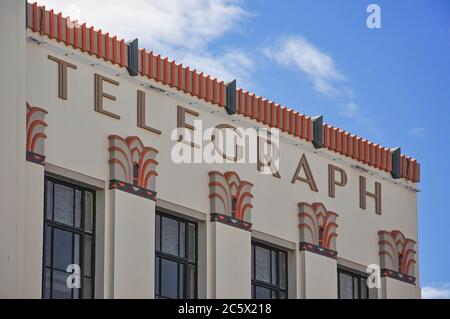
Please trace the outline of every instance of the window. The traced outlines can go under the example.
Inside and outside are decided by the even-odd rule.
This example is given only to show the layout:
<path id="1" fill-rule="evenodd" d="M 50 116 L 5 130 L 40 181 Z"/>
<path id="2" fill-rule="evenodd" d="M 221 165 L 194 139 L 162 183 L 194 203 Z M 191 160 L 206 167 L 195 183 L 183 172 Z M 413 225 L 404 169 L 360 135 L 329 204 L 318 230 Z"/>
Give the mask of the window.
<path id="1" fill-rule="evenodd" d="M 367 276 L 350 271 L 351 270 L 338 269 L 338 299 L 377 299 L 377 289 L 369 289 L 367 285 Z"/>
<path id="2" fill-rule="evenodd" d="M 252 299 L 287 299 L 287 284 L 288 280 L 287 259 L 287 253 L 285 252 L 259 243 L 253 242 L 252 247 Z"/>
<path id="3" fill-rule="evenodd" d="M 155 297 L 158 299 L 193 299 L 197 298 L 197 225 L 191 222 L 157 212 L 156 217 L 156 238 L 155 275 Z"/>
<path id="4" fill-rule="evenodd" d="M 44 245 L 43 268 L 43 299 L 90 299 L 94 297 L 95 259 L 95 192 L 78 186 L 46 177 L 45 186 L 44 215 Z M 77 278 L 72 276 L 74 280 L 70 281 L 69 275 L 81 275 Z M 72 284 L 74 288 L 69 288 L 68 282 Z M 76 289 L 78 281 L 81 285 Z"/>

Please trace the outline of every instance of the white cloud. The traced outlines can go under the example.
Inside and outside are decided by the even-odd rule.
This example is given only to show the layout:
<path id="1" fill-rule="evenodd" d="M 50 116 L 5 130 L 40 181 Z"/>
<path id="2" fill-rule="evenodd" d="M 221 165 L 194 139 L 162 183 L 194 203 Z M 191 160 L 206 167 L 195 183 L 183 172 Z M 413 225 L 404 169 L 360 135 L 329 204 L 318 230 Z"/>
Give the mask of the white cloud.
<path id="1" fill-rule="evenodd" d="M 442 284 L 438 284 L 422 288 L 422 298 L 425 299 L 450 299 L 450 283 L 440 283 Z"/>
<path id="2" fill-rule="evenodd" d="M 412 128 L 409 132 L 409 133 L 417 138 L 421 138 L 425 136 L 425 132 L 426 134 L 425 128 L 421 127 L 415 127 L 417 128 Z"/>
<path id="3" fill-rule="evenodd" d="M 79 20 L 111 34 L 127 40 L 138 38 L 141 46 L 183 63 L 220 79 L 229 80 L 236 78 L 242 78 L 242 82 L 247 82 L 253 65 L 250 58 L 243 52 L 233 48 L 215 54 L 210 48 L 212 43 L 227 33 L 239 31 L 239 22 L 250 16 L 242 5 L 242 0 L 135 0 L 131 1 L 115 0 L 102 1 L 82 0 L 40 0 L 39 4 L 43 5 Z"/>
<path id="4" fill-rule="evenodd" d="M 265 55 L 285 67 L 293 67 L 307 76 L 312 82 L 316 90 L 320 93 L 327 95 L 336 95 L 342 93 L 340 88 L 338 88 L 337 83 L 341 82 L 344 78 L 337 69 L 331 56 L 321 51 L 301 36 L 290 36 L 288 37 L 283 37 L 277 41 L 273 47 L 266 47 L 264 50 Z"/>
<path id="5" fill-rule="evenodd" d="M 343 115 L 349 118 L 354 118 L 358 116 L 360 111 L 359 107 L 354 101 L 350 102 L 346 105 L 341 113 Z"/>

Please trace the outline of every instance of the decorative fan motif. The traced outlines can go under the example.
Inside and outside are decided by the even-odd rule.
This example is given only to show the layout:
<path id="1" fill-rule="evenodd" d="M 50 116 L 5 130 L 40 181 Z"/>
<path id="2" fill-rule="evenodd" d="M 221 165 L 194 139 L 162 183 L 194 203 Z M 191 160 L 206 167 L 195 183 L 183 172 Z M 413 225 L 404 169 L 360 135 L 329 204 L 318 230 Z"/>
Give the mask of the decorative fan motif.
<path id="1" fill-rule="evenodd" d="M 227 172 L 224 174 L 217 172 L 209 172 L 210 180 L 210 192 L 211 214 L 218 214 L 249 223 L 251 223 L 251 209 L 253 208 L 252 201 L 253 196 L 251 192 L 253 185 L 249 182 L 240 180 L 239 176 L 234 172 Z"/>
<path id="2" fill-rule="evenodd" d="M 111 180 L 118 181 L 128 184 L 128 188 L 132 186 L 140 188 L 154 192 L 156 189 L 156 179 L 157 175 L 156 168 L 159 163 L 155 160 L 158 153 L 156 149 L 149 147 L 145 147 L 139 138 L 134 136 L 124 139 L 117 135 L 109 136 L 110 145 L 109 150 L 110 160 L 109 158 Z"/>
<path id="3" fill-rule="evenodd" d="M 47 137 L 45 133 L 45 129 L 47 126 L 45 119 L 46 114 L 48 114 L 46 110 L 38 107 L 33 107 L 27 102 L 26 127 L 26 150 L 27 160 L 35 163 L 42 164 L 45 160 L 45 140 Z"/>
<path id="4" fill-rule="evenodd" d="M 336 232 L 338 226 L 336 222 L 338 215 L 332 211 L 328 211 L 322 203 L 314 203 L 311 205 L 307 203 L 299 203 L 299 216 L 300 240 L 301 246 L 311 251 L 314 247 L 314 251 L 332 257 L 336 257 L 336 237 L 338 236 Z"/>
<path id="5" fill-rule="evenodd" d="M 389 232 L 387 231 L 379 231 L 379 251 L 381 267 L 383 270 L 382 274 L 388 276 L 398 279 L 410 282 L 415 281 L 415 275 L 416 253 L 415 249 L 416 241 L 406 238 L 403 233 L 397 230 Z"/>

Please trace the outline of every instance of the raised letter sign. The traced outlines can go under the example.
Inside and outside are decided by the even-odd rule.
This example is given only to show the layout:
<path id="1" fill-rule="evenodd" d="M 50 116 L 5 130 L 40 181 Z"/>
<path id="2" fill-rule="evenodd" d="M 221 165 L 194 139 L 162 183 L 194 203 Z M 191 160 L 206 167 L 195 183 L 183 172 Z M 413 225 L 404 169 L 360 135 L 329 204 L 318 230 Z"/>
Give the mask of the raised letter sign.
<path id="1" fill-rule="evenodd" d="M 161 135 L 161 131 L 153 128 L 145 124 L 146 118 L 146 97 L 145 92 L 138 90 L 137 93 L 137 126 L 141 128 L 149 131 L 156 134 Z"/>
<path id="2" fill-rule="evenodd" d="M 375 193 L 368 192 L 366 186 L 366 178 L 362 176 L 360 176 L 360 208 L 362 209 L 366 209 L 366 196 L 369 196 L 375 199 L 376 214 L 381 215 L 382 213 L 382 204 L 381 195 L 382 197 L 381 190 L 381 184 L 378 182 L 375 183 Z"/>
<path id="3" fill-rule="evenodd" d="M 317 187 L 305 154 L 303 154 L 297 169 L 293 178 L 292 183 L 295 184 L 297 180 L 306 183 L 310 186 L 311 190 L 315 192 L 319 192 Z M 305 177 L 300 177 L 299 175 L 302 169 L 305 171 Z"/>
<path id="4" fill-rule="evenodd" d="M 96 73 L 95 76 L 95 111 L 99 112 L 100 113 L 111 117 L 116 119 L 120 119 L 120 116 L 111 112 L 104 110 L 103 105 L 103 98 L 106 98 L 113 101 L 116 101 L 116 97 L 113 96 L 104 92 L 103 89 L 103 82 L 106 82 L 116 86 L 120 86 L 120 83 L 116 81 L 102 76 Z"/>
<path id="5" fill-rule="evenodd" d="M 343 187 L 347 184 L 347 180 L 348 181 L 346 172 L 342 169 L 333 165 L 330 164 L 329 167 L 329 177 L 328 175 L 329 181 L 329 197 L 334 198 L 335 198 L 335 186 L 337 185 Z M 340 181 L 336 181 L 336 171 L 340 172 Z"/>
<path id="6" fill-rule="evenodd" d="M 50 55 L 48 55 L 48 59 L 49 59 L 57 63 L 58 63 L 58 96 L 60 99 L 67 100 L 67 70 L 68 68 L 77 69 L 77 66 L 63 60 L 57 58 Z"/>
<path id="7" fill-rule="evenodd" d="M 183 133 L 185 129 L 189 129 L 190 130 L 195 131 L 195 127 L 193 125 L 186 123 L 186 113 L 187 113 L 193 116 L 198 117 L 199 113 L 196 112 L 188 109 L 181 106 L 178 106 L 177 123 L 177 127 L 179 131 L 178 138 L 178 142 L 182 142 L 187 143 L 192 146 L 190 147 L 196 148 L 200 148 L 200 146 L 191 141 L 186 141 L 184 138 Z"/>

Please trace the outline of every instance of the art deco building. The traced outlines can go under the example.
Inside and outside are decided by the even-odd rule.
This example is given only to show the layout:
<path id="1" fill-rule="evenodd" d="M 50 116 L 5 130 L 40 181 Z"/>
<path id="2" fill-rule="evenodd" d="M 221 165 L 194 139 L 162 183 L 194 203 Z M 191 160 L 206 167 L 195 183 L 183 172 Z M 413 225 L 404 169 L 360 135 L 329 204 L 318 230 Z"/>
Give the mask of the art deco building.
<path id="1" fill-rule="evenodd" d="M 416 160 L 401 154 L 400 149 L 382 146 L 325 123 L 323 116 L 310 117 L 236 87 L 236 81 L 227 83 L 138 47 L 138 41 L 125 41 L 102 30 L 75 22 L 48 8 L 15 0 L 2 0 L 0 4 L 0 93 L 0 135 L 2 191 L 0 195 L 0 298 L 381 298 L 420 298 L 417 243 L 418 233 L 417 197 L 420 168 Z M 232 163 L 207 163 L 203 153 L 207 128 L 214 128 L 213 132 L 243 129 L 279 129 L 279 140 L 276 147 L 259 137 L 256 142 L 279 152 L 279 166 L 258 152 L 256 160 L 243 163 L 236 161 L 238 154 L 220 153 Z M 200 160 L 193 163 L 177 162 L 178 148 L 200 152 Z M 187 134 L 177 134 L 177 128 L 200 136 L 200 142 Z M 379 126 L 391 125 L 387 117 Z M 216 152 L 221 150 L 209 135 Z"/>

